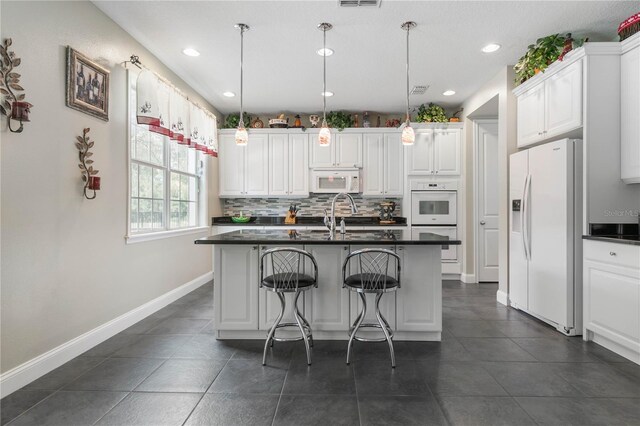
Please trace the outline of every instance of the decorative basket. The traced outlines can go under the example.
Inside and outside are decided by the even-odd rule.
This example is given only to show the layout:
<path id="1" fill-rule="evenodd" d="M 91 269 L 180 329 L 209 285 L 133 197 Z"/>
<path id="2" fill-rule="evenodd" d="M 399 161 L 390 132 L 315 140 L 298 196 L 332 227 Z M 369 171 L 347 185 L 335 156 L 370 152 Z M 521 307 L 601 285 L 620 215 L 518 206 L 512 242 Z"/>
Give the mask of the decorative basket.
<path id="1" fill-rule="evenodd" d="M 618 33 L 621 41 L 622 41 L 632 36 L 640 31 L 640 13 L 636 13 L 638 14 L 633 15 L 625 20 L 619 25 L 618 29 Z"/>

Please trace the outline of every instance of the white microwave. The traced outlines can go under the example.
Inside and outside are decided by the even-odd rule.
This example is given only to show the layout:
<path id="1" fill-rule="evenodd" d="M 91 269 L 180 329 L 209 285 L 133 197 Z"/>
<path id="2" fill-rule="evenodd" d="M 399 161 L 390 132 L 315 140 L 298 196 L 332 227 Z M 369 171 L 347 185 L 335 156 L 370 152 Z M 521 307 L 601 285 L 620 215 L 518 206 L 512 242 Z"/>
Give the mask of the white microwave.
<path id="1" fill-rule="evenodd" d="M 312 188 L 311 192 L 316 193 L 338 193 L 342 192 L 351 193 L 359 193 L 360 191 L 359 169 L 343 169 L 339 170 L 333 169 L 315 169 L 311 171 Z"/>

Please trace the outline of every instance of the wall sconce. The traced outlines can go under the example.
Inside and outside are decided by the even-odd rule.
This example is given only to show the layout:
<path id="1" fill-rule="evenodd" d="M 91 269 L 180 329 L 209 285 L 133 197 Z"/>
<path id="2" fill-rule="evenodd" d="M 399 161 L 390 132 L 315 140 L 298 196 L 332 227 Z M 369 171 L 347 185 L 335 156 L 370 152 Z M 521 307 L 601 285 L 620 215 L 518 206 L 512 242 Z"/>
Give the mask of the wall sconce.
<path id="1" fill-rule="evenodd" d="M 79 151 L 79 159 L 80 163 L 78 165 L 81 170 L 83 183 L 85 182 L 83 192 L 86 199 L 95 199 L 97 194 L 96 191 L 100 189 L 100 177 L 96 176 L 99 171 L 94 169 L 93 166 L 94 161 L 90 157 L 94 154 L 88 150 L 93 147 L 95 142 L 89 140 L 88 134 L 91 128 L 83 128 L 83 136 L 77 136 L 77 142 L 75 144 Z M 92 190 L 93 192 L 92 196 L 88 196 L 88 190 Z"/>
<path id="2" fill-rule="evenodd" d="M 3 97 L 0 107 L 0 113 L 7 116 L 9 130 L 15 133 L 19 133 L 23 131 L 23 122 L 30 122 L 29 117 L 30 109 L 33 105 L 25 101 L 25 93 L 16 93 L 25 90 L 19 83 L 20 74 L 13 70 L 20 65 L 21 59 L 16 57 L 14 52 L 8 50 L 12 43 L 12 39 L 9 38 L 4 40 L 4 45 L 0 45 L 0 61 L 1 65 L 0 74 L 0 93 Z M 19 121 L 20 125 L 18 129 L 12 129 L 12 120 Z"/>

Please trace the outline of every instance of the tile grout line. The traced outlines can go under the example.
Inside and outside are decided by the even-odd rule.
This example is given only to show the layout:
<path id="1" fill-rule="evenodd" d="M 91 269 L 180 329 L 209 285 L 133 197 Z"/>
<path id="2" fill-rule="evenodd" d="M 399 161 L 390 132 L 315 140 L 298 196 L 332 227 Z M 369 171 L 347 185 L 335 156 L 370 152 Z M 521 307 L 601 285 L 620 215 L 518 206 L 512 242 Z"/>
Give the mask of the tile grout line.
<path id="1" fill-rule="evenodd" d="M 279 406 L 283 395 L 284 389 L 291 365 L 293 355 L 290 351 L 289 358 L 289 362 L 285 375 L 282 385 L 281 389 L 273 416 L 271 424 L 271 426 L 274 426 Z"/>

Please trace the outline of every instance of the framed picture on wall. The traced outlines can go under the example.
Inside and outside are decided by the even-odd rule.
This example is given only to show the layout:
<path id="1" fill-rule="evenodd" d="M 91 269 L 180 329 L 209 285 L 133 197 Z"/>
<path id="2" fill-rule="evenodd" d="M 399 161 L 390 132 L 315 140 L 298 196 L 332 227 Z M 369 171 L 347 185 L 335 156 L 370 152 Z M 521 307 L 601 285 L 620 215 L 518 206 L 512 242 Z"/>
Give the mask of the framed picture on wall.
<path id="1" fill-rule="evenodd" d="M 109 100 L 109 71 L 69 46 L 67 46 L 67 75 L 66 106 L 97 117 L 108 122 Z"/>

